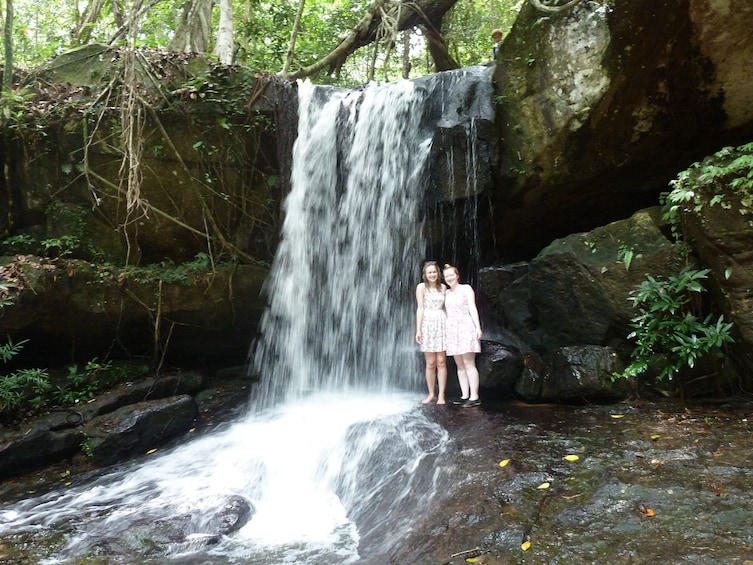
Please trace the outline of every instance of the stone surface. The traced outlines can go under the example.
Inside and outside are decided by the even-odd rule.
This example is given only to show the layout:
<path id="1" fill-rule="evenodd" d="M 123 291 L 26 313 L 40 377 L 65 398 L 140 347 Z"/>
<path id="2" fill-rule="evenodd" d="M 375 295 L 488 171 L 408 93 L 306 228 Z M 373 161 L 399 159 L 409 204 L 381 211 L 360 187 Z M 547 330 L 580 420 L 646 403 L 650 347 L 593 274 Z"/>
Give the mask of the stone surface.
<path id="1" fill-rule="evenodd" d="M 107 465 L 126 460 L 154 449 L 166 441 L 185 433 L 194 425 L 198 416 L 198 407 L 193 399 L 188 394 L 164 399 L 148 401 L 126 406 L 106 415 L 95 417 L 84 428 L 87 447 L 96 463 L 100 465 Z"/>
<path id="2" fill-rule="evenodd" d="M 494 74 L 501 151 L 495 191 L 492 197 L 496 253 L 508 259 L 521 259 L 568 233 L 587 231 L 655 203 L 677 172 L 723 145 L 753 138 L 753 95 L 748 87 L 753 79 L 753 36 L 744 29 L 753 12 L 753 6 L 746 0 L 617 0 L 609 3 L 580 1 L 572 10 L 551 14 L 539 12 L 529 3 L 525 3 L 511 32 L 505 37 Z"/>
<path id="3" fill-rule="evenodd" d="M 647 273 L 662 274 L 680 265 L 681 260 L 672 244 L 662 232 L 663 226 L 657 209 L 648 209 L 636 213 L 631 217 L 585 233 L 575 234 L 553 242 L 530 262 L 526 274 L 517 279 L 494 298 L 501 307 L 505 326 L 535 349 L 542 353 L 566 346 L 581 344 L 612 346 L 621 351 L 632 348 L 625 342 L 629 331 L 628 323 L 633 314 L 629 294 Z M 627 254 L 628 250 L 631 254 L 628 265 Z"/>
<path id="4" fill-rule="evenodd" d="M 532 402 L 560 402 L 599 401 L 619 399 L 629 397 L 635 390 L 635 386 L 623 379 L 612 380 L 613 373 L 619 373 L 625 366 L 615 351 L 610 348 L 597 346 L 571 346 L 561 348 L 552 353 L 547 360 L 547 368 L 544 374 L 537 374 L 531 371 L 525 373 L 517 382 L 515 390 L 524 400 Z"/>

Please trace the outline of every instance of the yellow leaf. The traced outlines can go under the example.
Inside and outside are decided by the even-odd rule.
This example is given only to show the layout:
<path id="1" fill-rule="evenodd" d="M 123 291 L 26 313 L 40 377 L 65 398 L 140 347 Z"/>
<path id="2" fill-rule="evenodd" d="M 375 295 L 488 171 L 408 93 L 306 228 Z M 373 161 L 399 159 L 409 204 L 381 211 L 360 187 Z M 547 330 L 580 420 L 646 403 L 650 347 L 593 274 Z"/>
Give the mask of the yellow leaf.
<path id="1" fill-rule="evenodd" d="M 527 540 L 521 544 L 521 550 L 524 551 L 528 551 L 532 545 L 530 540 Z"/>
<path id="2" fill-rule="evenodd" d="M 471 563 L 475 563 L 479 561 L 477 558 L 470 557 L 472 558 L 466 558 L 466 560 L 464 561 Z"/>
<path id="3" fill-rule="evenodd" d="M 147 450 L 147 454 L 151 454 L 157 451 L 157 450 L 158 449 L 154 448 L 152 449 L 148 451 Z"/>
<path id="4" fill-rule="evenodd" d="M 654 434 L 650 436 L 652 440 L 657 441 L 661 436 L 657 434 Z"/>
<path id="5" fill-rule="evenodd" d="M 564 459 L 568 461 L 575 461 L 579 460 L 579 456 L 574 454 L 570 454 L 565 456 Z"/>
<path id="6" fill-rule="evenodd" d="M 499 464 L 500 467 L 504 467 L 508 465 L 510 461 L 509 459 L 504 459 L 506 460 L 502 460 Z"/>
<path id="7" fill-rule="evenodd" d="M 624 417 L 626 415 L 622 414 L 611 414 L 611 417 L 615 419 L 619 419 Z"/>
<path id="8" fill-rule="evenodd" d="M 654 510 L 647 507 L 645 515 L 649 517 L 653 517 L 655 514 Z"/>
<path id="9" fill-rule="evenodd" d="M 536 487 L 539 489 L 547 489 L 550 487 L 550 483 L 549 482 L 545 482 Z"/>
<path id="10" fill-rule="evenodd" d="M 195 432 L 196 428 L 192 428 L 188 430 L 189 432 L 190 433 L 191 433 Z"/>

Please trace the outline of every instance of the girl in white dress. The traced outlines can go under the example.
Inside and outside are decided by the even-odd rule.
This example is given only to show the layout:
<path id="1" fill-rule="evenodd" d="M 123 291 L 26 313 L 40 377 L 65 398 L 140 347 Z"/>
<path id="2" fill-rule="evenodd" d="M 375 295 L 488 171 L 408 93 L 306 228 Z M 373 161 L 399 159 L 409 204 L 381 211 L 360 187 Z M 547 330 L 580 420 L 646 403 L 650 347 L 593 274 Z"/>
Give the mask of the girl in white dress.
<path id="1" fill-rule="evenodd" d="M 423 264 L 422 273 L 422 282 L 417 285 L 416 290 L 417 309 L 416 314 L 416 334 L 415 338 L 425 356 L 426 366 L 425 372 L 428 391 L 428 395 L 422 402 L 426 404 L 432 402 L 435 396 L 435 384 L 438 383 L 437 404 L 446 404 L 445 393 L 447 377 L 445 346 L 445 321 L 446 317 L 444 306 L 446 286 L 441 282 L 439 268 L 436 262 L 430 261 Z"/>
<path id="2" fill-rule="evenodd" d="M 451 265 L 445 265 L 443 269 L 443 276 L 448 288 L 445 294 L 445 307 L 447 315 L 446 326 L 446 355 L 453 356 L 457 369 L 458 378 L 462 397 L 457 403 L 465 407 L 475 407 L 480 405 L 479 394 L 479 375 L 475 362 L 476 353 L 481 351 L 480 342 L 482 334 L 479 316 L 475 301 L 475 294 L 471 286 L 466 284 L 460 284 L 458 269 Z"/>

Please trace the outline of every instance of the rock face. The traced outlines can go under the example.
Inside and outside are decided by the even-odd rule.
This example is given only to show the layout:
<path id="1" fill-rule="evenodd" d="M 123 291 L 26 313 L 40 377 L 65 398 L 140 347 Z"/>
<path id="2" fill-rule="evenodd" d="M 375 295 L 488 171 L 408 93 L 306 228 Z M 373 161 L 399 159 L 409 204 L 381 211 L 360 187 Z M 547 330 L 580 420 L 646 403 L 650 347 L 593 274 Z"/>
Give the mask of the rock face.
<path id="1" fill-rule="evenodd" d="M 753 14 L 753 6 L 745 0 L 618 0 L 607 3 L 582 1 L 568 11 L 548 15 L 526 3 L 503 45 L 494 73 L 501 152 L 495 192 L 491 196 L 496 256 L 511 259 L 525 258 L 557 237 L 590 229 L 624 217 L 639 208 L 653 205 L 678 171 L 722 146 L 753 137 L 753 64 L 753 39 L 745 26 Z"/>
<path id="2" fill-rule="evenodd" d="M 198 412 L 197 405 L 188 394 L 165 399 L 148 401 L 130 405 L 106 415 L 93 419 L 84 429 L 87 445 L 95 462 L 101 465 L 108 465 L 141 454 L 179 435 L 186 433 L 195 422 Z"/>
<path id="3" fill-rule="evenodd" d="M 168 363 L 211 366 L 242 362 L 265 306 L 261 291 L 267 272 L 265 268 L 248 265 L 236 265 L 216 268 L 213 272 L 185 272 L 179 280 L 167 281 L 159 277 L 128 277 L 127 269 L 110 266 L 98 267 L 81 260 L 52 261 L 26 256 L 17 256 L 0 268 L 6 282 L 14 283 L 13 304 L 4 307 L 0 325 L 0 333 L 29 341 L 21 359 L 40 367 L 72 362 L 70 356 L 73 351 L 80 361 L 100 357 L 107 351 L 115 357 L 142 356 L 148 358 L 164 354 Z"/>

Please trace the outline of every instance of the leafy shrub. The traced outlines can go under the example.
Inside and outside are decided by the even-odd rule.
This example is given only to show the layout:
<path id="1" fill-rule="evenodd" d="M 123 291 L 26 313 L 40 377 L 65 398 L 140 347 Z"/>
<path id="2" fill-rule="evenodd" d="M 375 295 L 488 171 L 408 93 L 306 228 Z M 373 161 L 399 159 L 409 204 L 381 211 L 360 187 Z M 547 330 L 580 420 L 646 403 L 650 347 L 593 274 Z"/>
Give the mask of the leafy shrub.
<path id="1" fill-rule="evenodd" d="M 25 408 L 41 408 L 46 403 L 45 396 L 51 387 L 46 369 L 22 369 L 0 377 L 0 415 L 12 415 Z M 9 337 L 6 342 L 0 345 L 0 360 L 7 363 L 22 351 L 25 340 L 14 344 Z"/>
<path id="2" fill-rule="evenodd" d="M 664 219 L 670 223 L 677 240 L 681 240 L 681 213 L 701 213 L 706 200 L 711 207 L 717 205 L 729 210 L 732 205 L 727 196 L 732 193 L 739 198 L 739 214 L 752 217 L 750 221 L 753 226 L 753 142 L 736 147 L 725 147 L 703 161 L 694 163 L 687 169 L 679 173 L 676 179 L 670 182 L 671 191 L 662 195 L 662 202 L 664 206 Z"/>
<path id="3" fill-rule="evenodd" d="M 630 299 L 639 312 L 631 321 L 633 332 L 627 337 L 636 340 L 637 344 L 632 354 L 632 362 L 620 376 L 631 377 L 643 374 L 650 368 L 656 367 L 659 371 L 656 377 L 658 381 L 671 381 L 682 369 L 694 367 L 698 359 L 712 352 L 721 358 L 723 344 L 733 342 L 731 334 L 732 323 L 724 321 L 723 314 L 714 319 L 712 313 L 701 319 L 701 305 L 700 294 L 706 290 L 700 282 L 706 278 L 709 270 L 686 267 L 678 273 L 664 278 L 647 277 L 631 294 Z"/>

